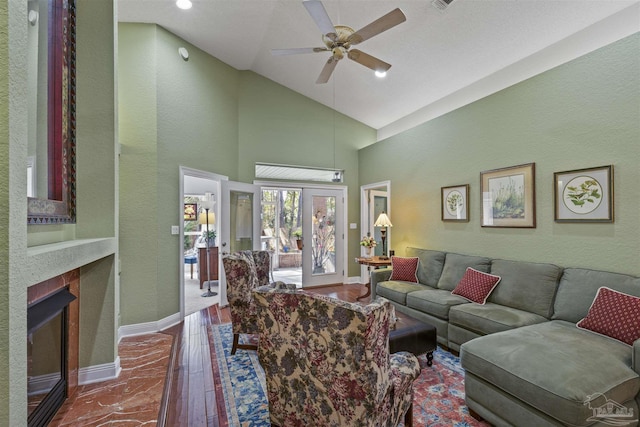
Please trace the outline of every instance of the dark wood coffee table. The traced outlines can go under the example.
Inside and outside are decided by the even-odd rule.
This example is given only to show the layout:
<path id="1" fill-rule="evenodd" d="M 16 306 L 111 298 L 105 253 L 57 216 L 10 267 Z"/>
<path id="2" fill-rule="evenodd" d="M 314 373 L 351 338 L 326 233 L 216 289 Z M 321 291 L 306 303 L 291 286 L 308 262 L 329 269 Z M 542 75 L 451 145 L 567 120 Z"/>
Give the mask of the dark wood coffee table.
<path id="1" fill-rule="evenodd" d="M 437 334 L 436 327 L 432 325 L 414 318 L 406 314 L 396 311 L 397 320 L 394 329 L 390 330 L 389 339 L 390 354 L 401 351 L 407 351 L 413 353 L 414 355 L 427 354 L 427 365 L 432 367 L 433 361 L 433 352 L 437 347 Z"/>

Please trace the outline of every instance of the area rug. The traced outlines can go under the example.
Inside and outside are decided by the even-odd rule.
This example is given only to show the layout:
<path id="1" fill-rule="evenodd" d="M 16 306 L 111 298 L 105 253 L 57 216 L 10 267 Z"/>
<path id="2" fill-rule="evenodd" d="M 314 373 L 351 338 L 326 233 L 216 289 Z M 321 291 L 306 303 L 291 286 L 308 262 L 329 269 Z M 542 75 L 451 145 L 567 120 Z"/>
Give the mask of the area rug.
<path id="1" fill-rule="evenodd" d="M 233 338 L 231 324 L 212 325 L 213 346 L 218 364 L 219 378 L 213 378 L 222 385 L 228 426 L 255 427 L 270 426 L 264 372 L 260 365 L 255 351 L 238 350 L 234 356 L 230 355 Z M 486 426 L 487 424 L 479 422 L 470 416 L 464 401 L 464 372 L 457 357 L 438 348 L 434 354 L 434 366 L 428 367 L 425 354 L 419 357 L 422 368 L 421 375 L 414 381 L 414 426 L 442 427 L 447 426 L 463 427 Z"/>

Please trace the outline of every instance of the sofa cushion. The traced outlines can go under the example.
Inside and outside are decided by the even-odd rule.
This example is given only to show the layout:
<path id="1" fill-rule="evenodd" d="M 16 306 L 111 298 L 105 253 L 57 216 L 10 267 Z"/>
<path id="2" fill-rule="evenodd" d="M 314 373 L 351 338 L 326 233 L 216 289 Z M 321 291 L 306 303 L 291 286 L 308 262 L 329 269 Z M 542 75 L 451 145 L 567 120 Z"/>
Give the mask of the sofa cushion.
<path id="1" fill-rule="evenodd" d="M 577 323 L 577 327 L 610 337 L 630 345 L 640 338 L 640 298 L 612 290 L 606 287 L 601 287 L 598 292 L 586 317 Z"/>
<path id="2" fill-rule="evenodd" d="M 556 265 L 518 261 L 510 261 L 497 259 L 492 261 L 491 274 L 501 276 L 501 281 L 499 285 L 492 293 L 489 298 L 489 302 L 507 306 L 531 312 L 549 319 L 552 314 L 554 297 L 557 289 L 562 269 Z"/>
<path id="3" fill-rule="evenodd" d="M 416 291 L 427 289 L 433 289 L 427 286 L 417 283 L 398 281 L 386 281 L 377 283 L 376 291 L 376 295 L 384 297 L 392 301 L 402 305 L 406 305 L 407 294 Z"/>
<path id="4" fill-rule="evenodd" d="M 469 267 L 461 280 L 456 287 L 451 293 L 462 297 L 478 304 L 485 304 L 488 297 L 498 284 L 501 278 L 497 276 L 481 272 Z"/>
<path id="5" fill-rule="evenodd" d="M 467 342 L 461 346 L 461 362 L 464 369 L 567 425 L 579 426 L 591 424 L 587 419 L 594 414 L 591 408 L 606 403 L 601 399 L 588 403 L 589 399 L 602 393 L 609 399 L 622 404 L 633 400 L 640 389 L 640 376 L 631 369 L 631 352 L 628 345 L 576 328 L 574 324 L 562 321 L 551 321 L 481 337 Z"/>
<path id="6" fill-rule="evenodd" d="M 465 273 L 467 268 L 470 267 L 478 271 L 489 273 L 491 263 L 491 259 L 483 257 L 462 255 L 453 253 L 447 253 L 446 256 L 442 272 L 437 285 L 439 289 L 453 290 L 461 280 Z"/>
<path id="7" fill-rule="evenodd" d="M 603 286 L 622 292 L 640 297 L 640 278 L 622 274 L 578 268 L 566 268 L 563 273 L 559 285 L 554 305 L 553 319 L 564 320 L 575 323 L 586 316 L 599 288 Z"/>
<path id="8" fill-rule="evenodd" d="M 487 303 L 483 305 L 475 304 L 465 304 L 452 307 L 449 313 L 449 323 L 483 335 L 490 334 L 515 328 L 530 325 L 547 321 L 544 317 L 530 312 L 492 303 Z"/>
<path id="9" fill-rule="evenodd" d="M 408 247 L 406 251 L 406 256 L 413 257 L 418 257 L 420 260 L 417 273 L 419 283 L 427 285 L 436 288 L 443 269 L 445 258 L 445 252 L 423 249 L 414 248 Z"/>
<path id="10" fill-rule="evenodd" d="M 406 299 L 406 306 L 442 319 L 449 319 L 449 311 L 452 306 L 469 303 L 466 299 L 460 296 L 452 295 L 450 291 L 437 289 L 426 289 L 408 293 Z"/>
<path id="11" fill-rule="evenodd" d="M 399 281 L 404 281 L 418 283 L 418 279 L 416 274 L 419 262 L 419 257 L 405 257 L 391 256 L 392 270 L 390 280 Z"/>

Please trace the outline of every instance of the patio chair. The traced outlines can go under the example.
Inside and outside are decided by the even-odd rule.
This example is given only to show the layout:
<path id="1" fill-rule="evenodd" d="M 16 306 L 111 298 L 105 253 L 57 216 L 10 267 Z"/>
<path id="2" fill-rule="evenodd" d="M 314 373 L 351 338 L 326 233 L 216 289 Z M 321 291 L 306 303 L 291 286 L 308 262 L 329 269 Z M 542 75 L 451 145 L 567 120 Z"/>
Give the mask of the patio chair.
<path id="1" fill-rule="evenodd" d="M 262 287 L 254 291 L 259 331 L 258 358 L 265 371 L 271 424 L 278 426 L 397 426 L 404 417 L 404 425 L 410 427 L 412 423 L 413 382 L 420 372 L 419 363 L 415 356 L 405 351 L 389 355 L 388 334 L 393 311 L 389 300 L 379 299 L 365 306 L 303 291 L 275 289 Z"/>
<path id="2" fill-rule="evenodd" d="M 227 295 L 231 315 L 233 334 L 234 334 L 231 355 L 235 354 L 237 349 L 257 350 L 255 344 L 239 344 L 239 334 L 257 334 L 256 313 L 252 292 L 257 287 L 269 284 L 271 254 L 267 251 L 241 251 L 226 256 L 222 259 L 227 285 Z"/>

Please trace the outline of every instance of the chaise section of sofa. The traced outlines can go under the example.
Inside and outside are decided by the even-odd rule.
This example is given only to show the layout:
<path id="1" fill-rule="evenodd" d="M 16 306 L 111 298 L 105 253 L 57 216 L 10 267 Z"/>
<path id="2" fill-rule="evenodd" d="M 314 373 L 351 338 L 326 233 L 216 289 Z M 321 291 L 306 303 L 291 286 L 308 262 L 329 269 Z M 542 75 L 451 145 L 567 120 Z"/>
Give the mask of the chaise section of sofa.
<path id="1" fill-rule="evenodd" d="M 494 425 L 543 426 L 567 425 L 572 426 L 608 425 L 608 421 L 600 416 L 594 417 L 598 410 L 606 411 L 610 408 L 626 408 L 627 418 L 618 417 L 619 425 L 637 425 L 640 402 L 640 370 L 638 364 L 640 339 L 630 346 L 617 340 L 576 327 L 576 322 L 585 317 L 598 290 L 602 286 L 640 297 L 640 279 L 632 276 L 585 269 L 569 268 L 563 272 L 553 304 L 552 320 L 488 335 L 463 343 L 460 352 L 462 365 L 465 370 L 465 389 L 467 406 Z"/>

